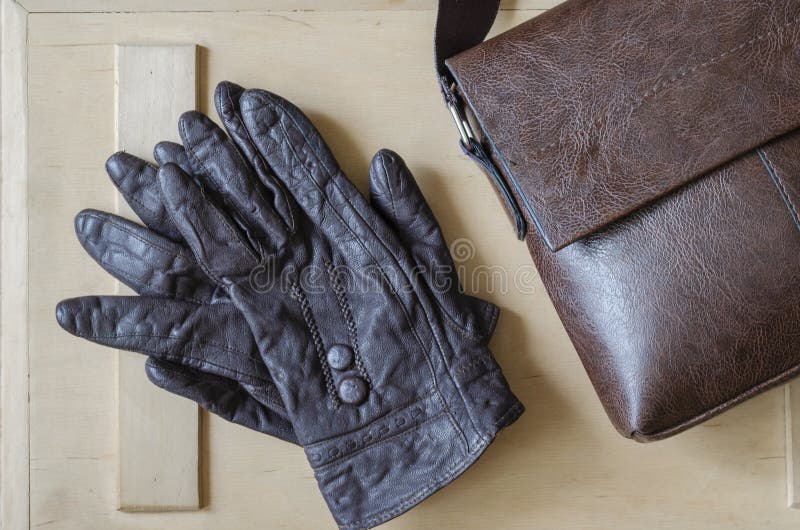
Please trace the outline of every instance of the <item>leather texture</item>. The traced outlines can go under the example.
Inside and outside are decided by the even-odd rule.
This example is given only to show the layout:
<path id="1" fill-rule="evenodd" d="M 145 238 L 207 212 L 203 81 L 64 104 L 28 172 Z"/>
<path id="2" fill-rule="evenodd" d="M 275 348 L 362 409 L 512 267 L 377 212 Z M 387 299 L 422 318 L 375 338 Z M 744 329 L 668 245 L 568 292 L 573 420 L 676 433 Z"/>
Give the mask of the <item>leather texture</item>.
<path id="1" fill-rule="evenodd" d="M 526 241 L 543 281 L 612 422 L 622 434 L 642 442 L 674 435 L 800 372 L 800 236 L 798 218 L 800 179 L 800 133 L 790 132 L 800 124 L 800 92 L 796 81 L 800 72 L 800 3 L 789 0 L 750 2 L 671 0 L 665 2 L 573 0 L 446 61 L 497 165 L 540 232 L 529 230 Z"/>
<path id="2" fill-rule="evenodd" d="M 800 3 L 793 0 L 751 2 L 672 0 L 665 2 L 573 0 L 447 61 L 462 93 L 492 143 L 531 224 L 538 227 L 549 246 L 556 251 L 800 124 L 800 104 L 798 46 L 800 42 Z"/>
<path id="3" fill-rule="evenodd" d="M 195 401 L 202 407 L 228 420 L 293 443 L 297 441 L 276 388 L 260 356 L 254 339 L 246 322 L 231 304 L 225 293 L 209 280 L 194 258 L 164 206 L 156 168 L 139 158 L 120 152 L 111 156 L 106 163 L 106 170 L 122 196 L 148 228 L 113 214 L 92 210 L 83 210 L 75 218 L 76 235 L 85 250 L 100 266 L 142 296 L 102 296 L 77 298 L 59 303 L 56 314 L 59 324 L 72 334 L 105 345 L 149 355 L 145 367 L 148 378 L 157 386 Z M 164 143 L 156 147 L 156 159 L 163 163 L 180 163 L 185 169 L 191 170 L 181 145 Z"/>
<path id="4" fill-rule="evenodd" d="M 341 529 L 370 528 L 401 514 L 453 480 L 483 453 L 500 429 L 512 423 L 523 411 L 487 346 L 498 315 L 498 307 L 460 292 L 454 265 L 435 218 L 401 157 L 385 149 L 376 155 L 370 168 L 370 202 L 346 179 L 315 127 L 299 109 L 274 94 L 221 82 L 214 98 L 227 134 L 205 115 L 193 111 L 182 115 L 179 126 L 183 146 L 160 143 L 156 150 L 161 199 L 147 199 L 165 210 L 150 217 L 169 220 L 179 233 L 170 239 L 140 226 L 135 234 L 149 243 L 143 246 L 129 240 L 133 223 L 112 225 L 102 214 L 91 234 L 111 251 L 91 251 L 112 274 L 127 266 L 127 255 L 156 265 L 137 273 L 145 285 L 170 285 L 169 297 L 142 303 L 151 293 L 141 287 L 142 297 L 88 297 L 60 303 L 56 314 L 68 332 L 89 328 L 87 338 L 101 343 L 125 328 L 171 338 L 172 324 L 162 308 L 186 304 L 177 298 L 201 291 L 210 305 L 236 309 L 220 328 L 235 331 L 244 321 L 250 332 L 238 331 L 231 341 L 253 342 L 280 396 L 284 412 L 306 453 L 324 497 Z M 226 383 L 243 385 L 240 373 L 214 373 L 217 360 L 207 348 L 202 353 L 215 364 L 187 362 L 187 355 L 166 359 L 174 363 L 160 369 L 188 398 L 203 390 L 207 374 L 223 377 Z M 161 352 L 115 339 L 113 343 L 163 359 Z M 194 306 L 176 321 L 180 335 L 183 321 L 203 318 Z M 197 329 L 201 337 L 218 336 L 220 330 L 208 322 Z M 236 360 L 250 371 L 260 371 L 261 365 L 249 356 Z M 113 242 L 124 241 L 118 257 Z M 193 260 L 179 253 L 190 247 Z M 216 316 L 228 314 L 213 306 Z"/>

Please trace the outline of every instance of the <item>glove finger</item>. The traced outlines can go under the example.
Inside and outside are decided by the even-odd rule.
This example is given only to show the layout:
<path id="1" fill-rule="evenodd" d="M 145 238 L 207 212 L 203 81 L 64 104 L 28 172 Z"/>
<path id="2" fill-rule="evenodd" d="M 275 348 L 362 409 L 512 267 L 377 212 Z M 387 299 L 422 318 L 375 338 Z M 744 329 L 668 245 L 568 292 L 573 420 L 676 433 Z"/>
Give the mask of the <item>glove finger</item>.
<path id="1" fill-rule="evenodd" d="M 277 177 L 281 180 L 307 217 L 336 248 L 337 254 L 349 268 L 349 274 L 361 275 L 359 281 L 374 282 L 374 271 L 380 271 L 380 281 L 388 281 L 397 296 L 411 296 L 419 281 L 413 274 L 414 264 L 397 237 L 342 172 L 329 149 L 314 126 L 298 108 L 282 98 L 261 90 L 247 90 L 240 99 L 243 120 L 257 148 Z"/>
<path id="2" fill-rule="evenodd" d="M 282 183 L 276 179 L 254 145 L 242 119 L 239 104 L 240 97 L 244 92 L 244 88 L 234 83 L 223 81 L 217 85 L 214 96 L 216 108 L 225 128 L 233 141 L 254 170 L 272 198 L 272 207 L 286 224 L 290 232 L 294 229 L 294 215 L 292 203 Z"/>
<path id="3" fill-rule="evenodd" d="M 190 111 L 182 115 L 179 121 L 180 134 L 193 169 L 193 175 L 201 180 L 204 186 L 207 182 L 222 199 L 230 212 L 240 221 L 254 247 L 258 248 L 265 240 L 270 247 L 281 248 L 288 238 L 289 228 L 273 209 L 272 202 L 266 195 L 266 189 L 260 184 L 242 155 L 222 129 L 206 116 L 196 111 Z"/>
<path id="4" fill-rule="evenodd" d="M 242 118 L 255 145 L 270 167 L 309 218 L 337 245 L 344 245 L 355 239 L 375 241 L 377 232 L 379 240 L 394 242 L 394 237 L 361 194 L 343 174 L 332 154 L 317 130 L 301 110 L 282 98 L 262 90 L 247 90 L 240 99 Z M 353 251 L 348 253 L 352 259 L 359 257 L 358 245 L 353 245 Z M 384 254 L 381 259 L 390 259 Z"/>
<path id="5" fill-rule="evenodd" d="M 402 157 L 392 151 L 384 149 L 375 154 L 370 167 L 370 198 L 372 206 L 387 222 L 397 235 L 420 269 L 419 271 L 429 284 L 440 303 L 453 320 L 469 332 L 484 337 L 491 336 L 497 319 L 498 309 L 494 304 L 463 294 L 455 266 L 438 222 Z"/>
<path id="6" fill-rule="evenodd" d="M 106 161 L 106 170 L 110 178 L 126 201 L 146 226 L 164 236 L 176 241 L 181 241 L 181 234 L 170 218 L 163 204 L 161 193 L 157 178 L 157 169 L 145 161 L 139 158 L 124 152 L 117 152 Z"/>
<path id="7" fill-rule="evenodd" d="M 425 273 L 441 269 L 453 270 L 453 263 L 439 225 L 415 180 L 401 157 L 392 151 L 385 149 L 378 152 L 373 158 L 370 168 L 370 200 L 373 207 L 387 222 L 398 236 L 403 244 L 412 254 L 418 264 L 425 267 Z"/>
<path id="8" fill-rule="evenodd" d="M 243 383 L 261 386 L 273 385 L 269 372 L 258 355 L 258 350 L 248 326 L 237 310 L 229 304 L 200 305 L 193 303 L 137 296 L 87 296 L 60 301 L 56 309 L 56 319 L 64 330 L 74 335 L 102 345 L 140 353 L 192 367 L 207 372 L 236 379 Z"/>
<path id="9" fill-rule="evenodd" d="M 151 382 L 157 386 L 174 394 L 190 399 L 205 409 L 229 421 L 294 444 L 299 444 L 290 421 L 273 409 L 266 407 L 236 381 L 200 371 L 177 364 L 158 360 L 152 357 L 147 360 L 145 367 L 146 373 Z"/>
<path id="10" fill-rule="evenodd" d="M 174 142 L 167 141 L 163 141 L 156 144 L 153 151 L 154 158 L 160 166 L 169 163 L 173 163 L 179 166 L 182 170 L 188 174 L 192 174 L 192 169 L 186 151 L 182 145 Z"/>
<path id="11" fill-rule="evenodd" d="M 244 239 L 242 234 L 227 215 L 205 198 L 202 191 L 194 181 L 175 164 L 167 164 L 159 169 L 158 173 L 164 199 L 173 219 L 198 260 L 204 267 L 206 271 L 218 284 L 222 284 L 222 278 L 230 276 L 247 276 L 260 262 L 260 257 Z"/>
<path id="12" fill-rule="evenodd" d="M 216 286 L 210 282 L 192 254 L 184 247 L 165 237 L 118 216 L 95 210 L 84 210 L 75 217 L 75 230 L 79 241 L 86 251 L 100 266 L 139 294 L 183 299 L 198 302 L 209 302 L 215 295 Z"/>

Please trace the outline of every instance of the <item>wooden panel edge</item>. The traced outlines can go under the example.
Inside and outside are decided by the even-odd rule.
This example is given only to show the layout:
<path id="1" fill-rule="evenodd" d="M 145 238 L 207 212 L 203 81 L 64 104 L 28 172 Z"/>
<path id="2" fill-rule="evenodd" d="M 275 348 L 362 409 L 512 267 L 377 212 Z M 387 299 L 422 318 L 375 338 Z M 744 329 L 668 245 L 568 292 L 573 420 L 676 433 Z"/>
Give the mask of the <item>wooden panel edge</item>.
<path id="1" fill-rule="evenodd" d="M 129 512 L 192 511 L 200 508 L 200 444 L 199 411 L 195 403 L 157 388 L 147 381 L 143 368 L 143 356 L 122 351 L 118 354 L 116 396 L 119 415 L 117 425 L 118 453 L 118 510 Z M 177 120 L 181 112 L 196 108 L 198 97 L 198 48 L 195 44 L 162 46 L 115 45 L 115 144 L 117 148 L 147 159 L 155 142 L 164 139 L 176 140 Z M 136 218 L 122 198 L 116 195 L 116 210 L 120 215 Z M 144 72 L 140 84 L 130 84 L 131 76 L 137 76 Z M 117 284 L 123 294 L 132 294 L 128 288 Z M 125 90 L 140 91 L 139 95 L 122 94 Z M 124 63 L 133 70 L 121 75 Z M 181 74 L 190 71 L 191 80 Z M 158 64 L 159 55 L 164 57 L 164 63 Z"/>
<path id="2" fill-rule="evenodd" d="M 800 380 L 795 380 L 785 385 L 785 418 L 786 440 L 786 459 L 787 507 L 795 509 L 800 508 Z"/>
<path id="3" fill-rule="evenodd" d="M 27 139 L 27 11 L 13 0 L 2 0 L 0 7 L 0 24 L 2 35 L 0 45 L 0 152 L 0 177 L 1 181 L 0 198 L 0 323 L 0 529 L 29 529 L 30 517 L 29 384 L 28 339 L 28 215 L 27 188 L 28 164 Z"/>
<path id="4" fill-rule="evenodd" d="M 431 11 L 436 9 L 436 4 L 428 0 L 407 0 L 400 2 L 393 0 L 350 0 L 346 2 L 332 2 L 328 0 L 228 0 L 221 9 L 218 0 L 176 0 L 172 2 L 164 2 L 160 0 L 74 0 L 67 2 L 60 0 L 18 0 L 30 13 L 79 13 L 138 12 L 202 12 L 213 11 L 222 12 L 247 11 L 326 11 L 406 10 L 423 11 Z M 539 10 L 550 9 L 564 0 L 503 0 L 501 10 Z"/>

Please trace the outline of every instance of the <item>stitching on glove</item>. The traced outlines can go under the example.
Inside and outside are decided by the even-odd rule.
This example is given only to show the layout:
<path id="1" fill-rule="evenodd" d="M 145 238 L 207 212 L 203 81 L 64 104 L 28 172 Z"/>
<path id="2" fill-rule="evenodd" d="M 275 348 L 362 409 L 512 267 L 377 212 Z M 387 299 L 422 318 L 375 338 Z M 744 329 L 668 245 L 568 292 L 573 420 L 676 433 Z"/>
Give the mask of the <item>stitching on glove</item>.
<path id="1" fill-rule="evenodd" d="M 299 165 L 319 191 L 322 197 L 321 207 L 329 207 L 342 226 L 352 235 L 354 239 L 377 266 L 388 285 L 392 285 L 389 276 L 377 259 L 364 244 L 362 240 L 344 220 L 341 215 L 330 203 L 325 192 L 309 170 L 306 165 L 301 163 Z M 396 291 L 392 288 L 391 293 L 396 299 L 409 327 L 417 342 L 418 346 L 425 356 L 434 386 L 445 407 L 450 408 L 442 396 L 433 362 L 416 329 L 406 307 L 398 297 Z M 398 266 L 400 264 L 400 260 L 381 237 L 371 229 L 359 210 L 355 206 L 337 183 L 330 168 L 323 165 L 328 173 L 329 181 L 341 194 L 367 228 L 381 243 L 385 250 Z M 443 364 L 449 368 L 439 336 L 434 330 L 434 326 L 424 304 L 420 304 L 423 308 L 423 313 L 439 350 Z M 284 117 L 297 124 L 279 100 L 273 104 L 281 110 Z M 292 154 L 298 162 L 301 160 L 291 141 L 287 144 Z M 281 119 L 277 121 L 285 138 L 290 138 Z M 299 132 L 303 137 L 307 145 L 312 145 L 302 128 L 297 127 Z M 464 435 L 462 429 L 451 417 L 453 427 Z M 413 284 L 403 267 L 399 267 L 409 282 Z M 467 406 L 465 398 L 461 396 L 463 406 Z M 458 388 L 454 380 L 450 377 L 454 388 Z M 259 97 L 264 105 L 270 103 L 265 101 Z M 478 426 L 472 425 L 477 430 Z"/>
<path id="2" fill-rule="evenodd" d="M 205 181 L 210 183 L 218 195 L 226 202 L 233 202 L 225 198 L 231 194 L 222 191 L 215 181 L 210 175 L 214 174 L 208 168 L 204 161 L 200 159 L 194 154 L 193 149 L 185 149 L 191 160 L 204 171 Z M 286 228 L 286 222 L 271 209 L 266 210 L 261 214 L 274 219 L 278 219 L 281 224 Z M 235 155 L 243 166 L 247 167 L 247 162 L 242 156 L 237 147 L 233 146 L 234 157 Z M 181 138 L 187 138 L 185 122 L 180 120 L 179 125 L 181 129 Z M 264 204 L 270 204 L 263 195 L 260 186 L 255 186 L 256 191 L 261 198 Z M 242 226 L 248 226 L 244 222 Z M 264 255 L 263 248 L 261 254 Z"/>
<path id="3" fill-rule="evenodd" d="M 461 335 L 474 340 L 484 340 L 487 338 L 482 335 L 459 324 L 456 318 L 451 315 L 447 309 L 439 300 L 434 297 L 434 301 L 447 318 L 452 328 Z M 386 165 L 386 157 L 381 156 L 380 159 L 385 182 L 385 186 L 388 190 L 392 212 L 394 224 L 397 224 L 399 218 L 397 212 L 394 196 L 394 189 L 388 176 L 388 169 Z M 418 267 L 419 265 L 413 255 L 413 254 L 409 257 Z M 400 171 L 409 172 L 408 168 L 404 167 Z M 441 243 L 446 244 L 443 238 Z M 397 162 L 393 157 L 393 160 L 396 164 Z"/>
<path id="4" fill-rule="evenodd" d="M 497 420 L 494 423 L 495 426 L 506 423 L 506 422 L 511 420 L 511 417 L 519 417 L 524 411 L 522 404 L 518 401 L 514 401 L 516 402 Z"/>
<path id="5" fill-rule="evenodd" d="M 490 443 L 491 439 L 485 439 L 481 446 L 465 460 L 458 460 L 450 467 L 438 478 L 429 482 L 423 489 L 413 494 L 404 501 L 391 508 L 382 511 L 363 519 L 349 522 L 340 526 L 340 530 L 350 530 L 358 527 L 377 524 L 402 513 L 438 489 L 444 484 L 448 483 L 476 461 L 479 456 L 483 453 Z M 503 416 L 503 417 L 517 410 L 520 406 L 519 402 L 515 402 Z"/>
<path id="6" fill-rule="evenodd" d="M 477 358 L 470 362 L 457 368 L 454 372 L 459 375 L 463 375 L 467 373 L 477 366 L 482 365 L 487 368 L 491 367 L 491 366 L 487 358 Z"/>
<path id="7" fill-rule="evenodd" d="M 268 402 L 270 407 L 285 412 L 285 407 L 274 386 L 269 381 L 264 381 L 262 386 L 256 386 L 245 383 L 241 383 L 234 379 L 230 379 L 229 384 L 236 386 L 255 397 L 248 389 L 243 388 L 243 384 L 254 389 L 253 390 L 258 392 L 261 397 Z M 185 373 L 183 373 L 168 365 L 163 364 L 159 364 L 157 368 L 161 371 L 183 379 L 187 377 Z M 213 400 L 203 405 L 210 411 L 220 415 L 218 411 L 219 409 L 216 403 Z M 171 391 L 165 387 L 156 384 L 161 388 Z M 208 373 L 210 375 L 218 375 L 213 373 Z M 203 374 L 207 372 L 200 370 Z"/>
<path id="8" fill-rule="evenodd" d="M 350 436 L 360 432 L 368 428 L 374 423 L 385 420 L 388 417 L 394 416 L 421 404 L 425 404 L 430 400 L 435 400 L 440 405 L 444 406 L 437 393 L 432 391 L 420 397 L 416 401 L 401 408 L 388 411 L 375 418 L 368 424 L 359 426 L 345 432 L 338 433 L 329 437 L 318 440 L 304 445 L 306 449 L 331 443 L 345 436 Z"/>
<path id="9" fill-rule="evenodd" d="M 364 526 L 371 526 L 389 519 L 404 512 L 409 508 L 415 505 L 420 501 L 439 489 L 442 485 L 451 482 L 454 477 L 458 475 L 471 465 L 488 445 L 488 443 L 484 443 L 474 457 L 469 459 L 456 461 L 453 465 L 448 468 L 436 479 L 429 482 L 420 490 L 402 502 L 390 508 L 369 516 L 369 518 L 349 522 L 344 525 L 340 525 L 340 530 L 348 530 Z"/>
<path id="10" fill-rule="evenodd" d="M 384 176 L 384 179 L 386 183 L 386 187 L 388 190 L 390 198 L 390 202 L 392 209 L 393 220 L 395 224 L 397 224 L 398 218 L 396 206 L 394 196 L 393 187 L 388 177 L 389 173 L 386 165 L 386 161 L 384 156 L 380 156 L 380 160 Z"/>
<path id="11" fill-rule="evenodd" d="M 365 381 L 369 389 L 373 388 L 372 382 L 364 366 L 362 357 L 360 353 L 357 330 L 344 287 L 341 282 L 332 263 L 328 259 L 324 260 L 327 270 L 330 282 L 337 299 L 340 310 L 345 320 L 353 351 L 355 364 L 361 376 Z"/>
<path id="12" fill-rule="evenodd" d="M 297 283 L 293 281 L 290 286 L 291 292 L 291 296 L 299 303 L 304 320 L 311 336 L 316 353 L 321 366 L 327 392 L 334 408 L 337 409 L 341 404 L 333 386 L 333 382 L 329 366 L 326 359 L 324 348 L 316 322 L 310 308 L 310 304 L 305 294 Z"/>
<path id="13" fill-rule="evenodd" d="M 279 180 L 270 175 L 270 171 L 267 170 L 268 166 L 261 157 L 260 152 L 255 146 L 257 145 L 253 139 L 247 127 L 241 122 L 238 114 L 234 112 L 234 119 L 239 126 L 237 132 L 239 135 L 243 132 L 250 144 L 253 155 L 253 165 L 257 172 L 264 176 L 262 180 L 268 177 L 282 195 L 284 203 L 288 211 L 290 219 L 289 225 L 279 215 L 275 215 L 281 220 L 289 235 L 294 234 L 296 225 L 293 214 L 293 209 L 283 185 Z M 225 95 L 228 101 L 230 108 L 235 109 L 240 108 L 234 102 L 230 96 L 230 92 L 225 90 Z"/>
<path id="14" fill-rule="evenodd" d="M 206 341 L 194 340 L 188 340 L 176 337 L 151 334 L 126 334 L 96 335 L 79 332 L 73 332 L 72 334 L 79 337 L 94 341 L 94 339 L 123 339 L 128 338 L 135 339 L 139 338 L 144 339 L 161 339 L 180 342 L 191 347 L 192 351 L 198 346 L 203 347 L 215 347 L 227 352 L 241 355 L 257 362 L 260 361 L 246 353 L 218 344 Z M 155 350 L 147 349 L 142 346 L 144 342 L 138 340 L 131 341 L 132 345 L 137 346 L 140 352 L 150 355 L 160 359 L 175 360 L 192 360 L 197 361 L 200 365 L 204 364 L 218 368 L 227 373 L 250 378 L 261 383 L 265 383 L 266 381 L 256 376 L 233 369 L 207 360 L 201 357 L 197 357 L 187 353 L 165 353 L 160 350 Z"/>
<path id="15" fill-rule="evenodd" d="M 299 164 L 308 178 L 316 186 L 322 197 L 320 206 L 329 207 L 340 224 L 350 233 L 366 255 L 370 257 L 375 264 L 388 285 L 392 285 L 388 275 L 376 257 L 369 250 L 361 239 L 356 234 L 351 226 L 342 219 L 341 214 L 330 203 L 327 199 L 327 195 L 305 164 Z M 391 289 L 392 296 L 396 298 L 398 304 L 420 349 L 428 362 L 428 369 L 437 391 L 441 395 L 432 361 L 421 339 L 405 306 L 397 295 L 394 289 Z M 389 248 L 385 241 L 377 234 L 369 228 L 369 225 L 355 206 L 337 183 L 330 168 L 324 167 L 329 176 L 329 180 L 344 198 L 365 225 L 382 244 L 384 248 L 399 266 L 400 261 Z M 292 121 L 308 146 L 312 145 L 305 133 L 280 101 L 275 101 L 275 106 L 281 110 L 284 117 Z M 294 146 L 291 141 L 286 144 L 294 157 L 299 163 L 300 157 L 295 150 Z M 285 138 L 290 138 L 282 119 L 277 121 Z M 433 329 L 433 325 L 426 311 L 423 311 L 429 326 Z M 443 351 L 438 337 L 433 332 L 439 350 Z M 259 95 L 259 98 L 264 105 L 270 104 Z M 409 281 L 405 269 L 399 267 Z"/>
<path id="16" fill-rule="evenodd" d="M 176 300 L 203 306 L 208 305 L 206 301 L 189 296 L 178 298 L 177 293 L 172 291 L 155 287 L 153 285 L 133 276 L 119 268 L 108 263 L 104 262 L 103 267 L 110 272 L 112 271 L 118 275 L 130 281 L 130 283 L 138 285 L 146 285 L 147 290 L 165 295 Z"/>
<path id="17" fill-rule="evenodd" d="M 345 459 L 350 459 L 364 452 L 374 449 L 403 436 L 410 436 L 415 432 L 425 425 L 438 419 L 447 414 L 447 411 L 443 410 L 421 422 L 417 423 L 413 423 L 407 428 L 398 432 L 387 438 L 382 439 L 371 444 L 349 453 L 345 453 L 326 463 L 318 467 L 314 468 L 315 473 L 322 473 L 327 469 L 332 466 L 339 463 Z"/>
<path id="18" fill-rule="evenodd" d="M 449 325 L 449 327 L 461 335 L 461 336 L 474 341 L 484 341 L 488 338 L 483 335 L 465 328 L 458 323 L 449 313 L 437 299 L 436 303 L 440 308 L 445 316 L 445 323 Z"/>
<path id="19" fill-rule="evenodd" d="M 105 218 L 107 217 L 92 213 L 84 213 L 83 216 L 98 220 L 103 224 L 104 228 L 110 225 L 114 228 L 125 233 L 144 244 L 150 248 L 154 248 L 168 255 L 182 260 L 191 262 L 191 260 L 186 256 L 180 253 L 163 247 L 145 239 L 116 220 L 112 217 Z"/>
<path id="20" fill-rule="evenodd" d="M 239 241 L 253 257 L 255 261 L 259 261 L 263 256 L 263 252 L 257 256 L 251 246 L 252 240 L 245 242 L 238 230 L 229 224 L 227 216 L 218 211 L 219 214 L 218 219 L 220 223 L 231 236 L 234 239 Z M 203 170 L 203 175 L 207 177 L 203 181 L 208 183 L 221 198 L 225 200 L 226 194 L 221 191 L 214 179 L 210 177 L 211 173 L 204 162 L 195 156 L 192 149 L 186 149 L 187 157 Z M 182 138 L 188 137 L 186 130 L 186 126 L 183 120 L 179 120 L 180 133 Z M 232 215 L 229 208 L 228 215 Z M 242 226 L 247 226 L 243 222 Z"/>
<path id="21" fill-rule="evenodd" d="M 158 211 L 139 199 L 137 194 L 131 190 L 131 193 L 127 193 L 122 190 L 121 183 L 117 184 L 116 179 L 112 179 L 112 181 L 128 202 L 132 201 L 138 205 L 143 210 L 148 213 L 153 217 L 160 218 L 163 213 Z M 138 168 L 133 167 L 126 165 L 126 171 L 123 180 L 125 181 L 129 180 L 133 176 L 139 174 Z M 153 172 L 150 178 L 153 178 L 159 169 L 154 165 L 146 161 L 139 159 L 142 164 Z M 134 179 L 137 190 L 145 187 L 145 185 L 138 179 Z M 130 184 L 126 187 L 130 190 Z"/>

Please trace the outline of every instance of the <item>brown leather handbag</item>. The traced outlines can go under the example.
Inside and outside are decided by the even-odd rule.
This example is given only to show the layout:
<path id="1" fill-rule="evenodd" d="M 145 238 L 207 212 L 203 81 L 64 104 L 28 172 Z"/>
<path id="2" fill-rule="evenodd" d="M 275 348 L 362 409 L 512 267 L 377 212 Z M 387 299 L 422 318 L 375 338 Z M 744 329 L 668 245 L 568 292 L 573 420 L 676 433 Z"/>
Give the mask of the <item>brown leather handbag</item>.
<path id="1" fill-rule="evenodd" d="M 571 0 L 482 44 L 497 12 L 498 0 L 440 0 L 436 37 L 436 60 L 443 92 L 460 131 L 462 148 L 487 170 L 521 237 L 525 240 L 551 298 L 614 425 L 624 435 L 643 442 L 665 438 L 697 424 L 754 395 L 791 378 L 800 372 L 800 29 L 800 3 L 796 0 L 663 0 Z"/>

